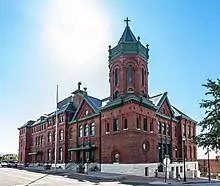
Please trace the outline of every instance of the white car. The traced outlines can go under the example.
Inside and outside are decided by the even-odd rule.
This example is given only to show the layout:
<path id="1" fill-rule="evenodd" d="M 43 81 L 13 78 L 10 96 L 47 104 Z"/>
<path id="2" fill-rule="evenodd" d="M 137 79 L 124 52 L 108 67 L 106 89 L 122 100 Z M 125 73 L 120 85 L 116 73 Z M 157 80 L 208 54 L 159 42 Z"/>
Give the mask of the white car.
<path id="1" fill-rule="evenodd" d="M 8 160 L 4 160 L 1 162 L 1 166 L 4 167 L 10 167 L 8 168 L 12 167 L 17 168 L 17 163 L 13 161 Z"/>

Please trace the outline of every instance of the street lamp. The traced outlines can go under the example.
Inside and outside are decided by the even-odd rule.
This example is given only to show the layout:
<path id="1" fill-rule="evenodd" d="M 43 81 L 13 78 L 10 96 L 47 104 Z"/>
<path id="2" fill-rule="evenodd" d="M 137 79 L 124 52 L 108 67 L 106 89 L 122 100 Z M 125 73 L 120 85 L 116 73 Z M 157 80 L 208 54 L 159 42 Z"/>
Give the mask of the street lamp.
<path id="1" fill-rule="evenodd" d="M 185 143 L 186 139 L 185 137 L 182 138 L 183 144 L 183 157 L 184 171 L 184 181 L 186 181 L 186 147 Z"/>

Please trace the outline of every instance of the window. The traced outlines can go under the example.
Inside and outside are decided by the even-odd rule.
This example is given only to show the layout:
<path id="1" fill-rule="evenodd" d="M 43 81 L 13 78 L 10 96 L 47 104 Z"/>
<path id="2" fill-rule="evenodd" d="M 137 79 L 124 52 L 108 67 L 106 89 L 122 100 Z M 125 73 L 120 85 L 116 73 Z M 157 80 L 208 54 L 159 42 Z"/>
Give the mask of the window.
<path id="1" fill-rule="evenodd" d="M 119 163 L 119 154 L 117 152 L 115 155 L 114 153 L 113 162 L 114 163 Z"/>
<path id="2" fill-rule="evenodd" d="M 153 118 L 152 121 L 150 123 L 150 131 L 153 132 Z"/>
<path id="3" fill-rule="evenodd" d="M 51 143 L 52 139 L 51 132 L 48 132 L 48 142 Z"/>
<path id="4" fill-rule="evenodd" d="M 38 137 L 36 137 L 36 145 L 38 145 Z"/>
<path id="5" fill-rule="evenodd" d="M 197 157 L 196 147 L 195 146 L 193 150 L 194 154 L 194 158 L 196 159 Z"/>
<path id="6" fill-rule="evenodd" d="M 59 117 L 59 123 L 63 123 L 64 121 L 64 115 L 63 115 Z"/>
<path id="7" fill-rule="evenodd" d="M 140 129 L 140 125 L 139 118 L 136 118 L 137 129 Z"/>
<path id="8" fill-rule="evenodd" d="M 57 140 L 56 139 L 56 131 L 54 131 L 53 134 L 53 141 Z"/>
<path id="9" fill-rule="evenodd" d="M 59 150 L 59 160 L 63 160 L 63 149 L 61 147 Z"/>
<path id="10" fill-rule="evenodd" d="M 132 85 L 132 65 L 129 65 L 127 68 L 127 81 L 128 85 Z"/>
<path id="11" fill-rule="evenodd" d="M 147 118 L 144 118 L 143 121 L 143 130 L 146 131 L 147 131 Z"/>
<path id="12" fill-rule="evenodd" d="M 118 68 L 116 68 L 115 71 L 114 76 L 115 74 L 115 86 L 118 86 Z"/>
<path id="13" fill-rule="evenodd" d="M 169 137 L 171 133 L 170 129 L 171 130 L 170 126 L 171 125 L 167 124 L 167 134 Z"/>
<path id="14" fill-rule="evenodd" d="M 163 135 L 166 135 L 166 126 L 163 122 L 162 124 L 162 131 Z"/>
<path id="15" fill-rule="evenodd" d="M 178 149 L 176 145 L 175 150 L 175 158 L 178 158 Z"/>
<path id="16" fill-rule="evenodd" d="M 60 130 L 60 135 L 59 133 L 60 141 L 63 141 L 64 136 L 62 135 L 64 135 L 64 131 L 62 130 Z"/>
<path id="17" fill-rule="evenodd" d="M 106 132 L 110 132 L 109 125 L 109 123 L 106 123 Z"/>
<path id="18" fill-rule="evenodd" d="M 69 132 L 69 139 L 72 140 L 73 138 L 73 129 L 71 128 Z"/>
<path id="19" fill-rule="evenodd" d="M 119 123 L 118 118 L 116 119 L 114 119 L 113 128 L 114 131 L 118 131 L 119 129 Z"/>
<path id="20" fill-rule="evenodd" d="M 184 172 L 183 171 L 183 167 L 181 165 L 180 167 L 180 173 Z"/>
<path id="21" fill-rule="evenodd" d="M 188 137 L 190 140 L 191 136 L 191 128 L 192 127 L 188 126 Z"/>
<path id="22" fill-rule="evenodd" d="M 184 123 L 182 126 L 182 134 L 184 138 L 186 136 L 186 132 L 184 131 L 186 131 L 186 127 Z"/>
<path id="23" fill-rule="evenodd" d="M 82 137 L 82 131 L 83 133 L 82 128 L 83 130 L 82 126 L 82 124 L 79 128 L 79 137 Z"/>
<path id="24" fill-rule="evenodd" d="M 144 86 L 145 80 L 145 71 L 143 67 L 142 69 L 142 86 Z"/>
<path id="25" fill-rule="evenodd" d="M 48 158 L 47 156 L 48 161 L 51 161 L 51 151 L 52 150 L 48 149 Z"/>
<path id="26" fill-rule="evenodd" d="M 43 145 L 43 136 L 42 134 L 40 141 L 41 145 Z"/>
<path id="27" fill-rule="evenodd" d="M 86 124 L 84 128 L 84 136 L 88 136 L 89 134 L 88 128 L 88 124 Z"/>
<path id="28" fill-rule="evenodd" d="M 95 127 L 94 122 L 90 124 L 90 135 L 93 136 L 95 135 Z"/>
<path id="29" fill-rule="evenodd" d="M 175 132 L 175 137 L 177 137 L 177 128 L 175 125 L 174 131 L 175 130 L 174 134 Z"/>
<path id="30" fill-rule="evenodd" d="M 160 135 L 162 132 L 162 128 L 160 120 L 158 123 L 158 131 Z"/>
<path id="31" fill-rule="evenodd" d="M 73 151 L 69 151 L 69 160 L 72 161 L 73 153 Z"/>
<path id="32" fill-rule="evenodd" d="M 127 121 L 126 117 L 124 120 L 124 124 L 123 129 L 128 129 Z"/>

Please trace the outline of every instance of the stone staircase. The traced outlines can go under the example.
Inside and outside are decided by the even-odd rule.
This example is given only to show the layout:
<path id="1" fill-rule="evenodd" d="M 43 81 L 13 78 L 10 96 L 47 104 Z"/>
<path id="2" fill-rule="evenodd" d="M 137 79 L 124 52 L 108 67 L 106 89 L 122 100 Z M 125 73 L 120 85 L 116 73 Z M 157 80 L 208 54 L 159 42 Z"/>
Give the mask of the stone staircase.
<path id="1" fill-rule="evenodd" d="M 67 163 L 65 169 L 70 170 L 76 171 L 79 165 L 75 163 Z"/>

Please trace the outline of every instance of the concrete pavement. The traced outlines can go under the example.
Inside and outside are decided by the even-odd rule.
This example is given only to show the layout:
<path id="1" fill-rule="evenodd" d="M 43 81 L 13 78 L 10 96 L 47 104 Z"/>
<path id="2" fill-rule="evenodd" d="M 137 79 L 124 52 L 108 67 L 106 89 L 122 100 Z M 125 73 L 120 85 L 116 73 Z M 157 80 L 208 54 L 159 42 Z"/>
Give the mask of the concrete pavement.
<path id="1" fill-rule="evenodd" d="M 66 178 L 61 176 L 42 174 L 43 173 L 38 173 L 30 172 L 25 170 L 21 170 L 9 168 L 0 168 L 0 186 L 30 186 L 58 186 L 72 186 L 89 185 L 87 186 L 93 185 L 97 185 L 97 183 L 92 182 L 84 180 L 72 179 Z M 119 182 L 100 182 L 99 185 L 102 186 L 114 186 L 119 184 Z M 120 186 L 122 186 L 125 184 L 120 184 Z"/>

